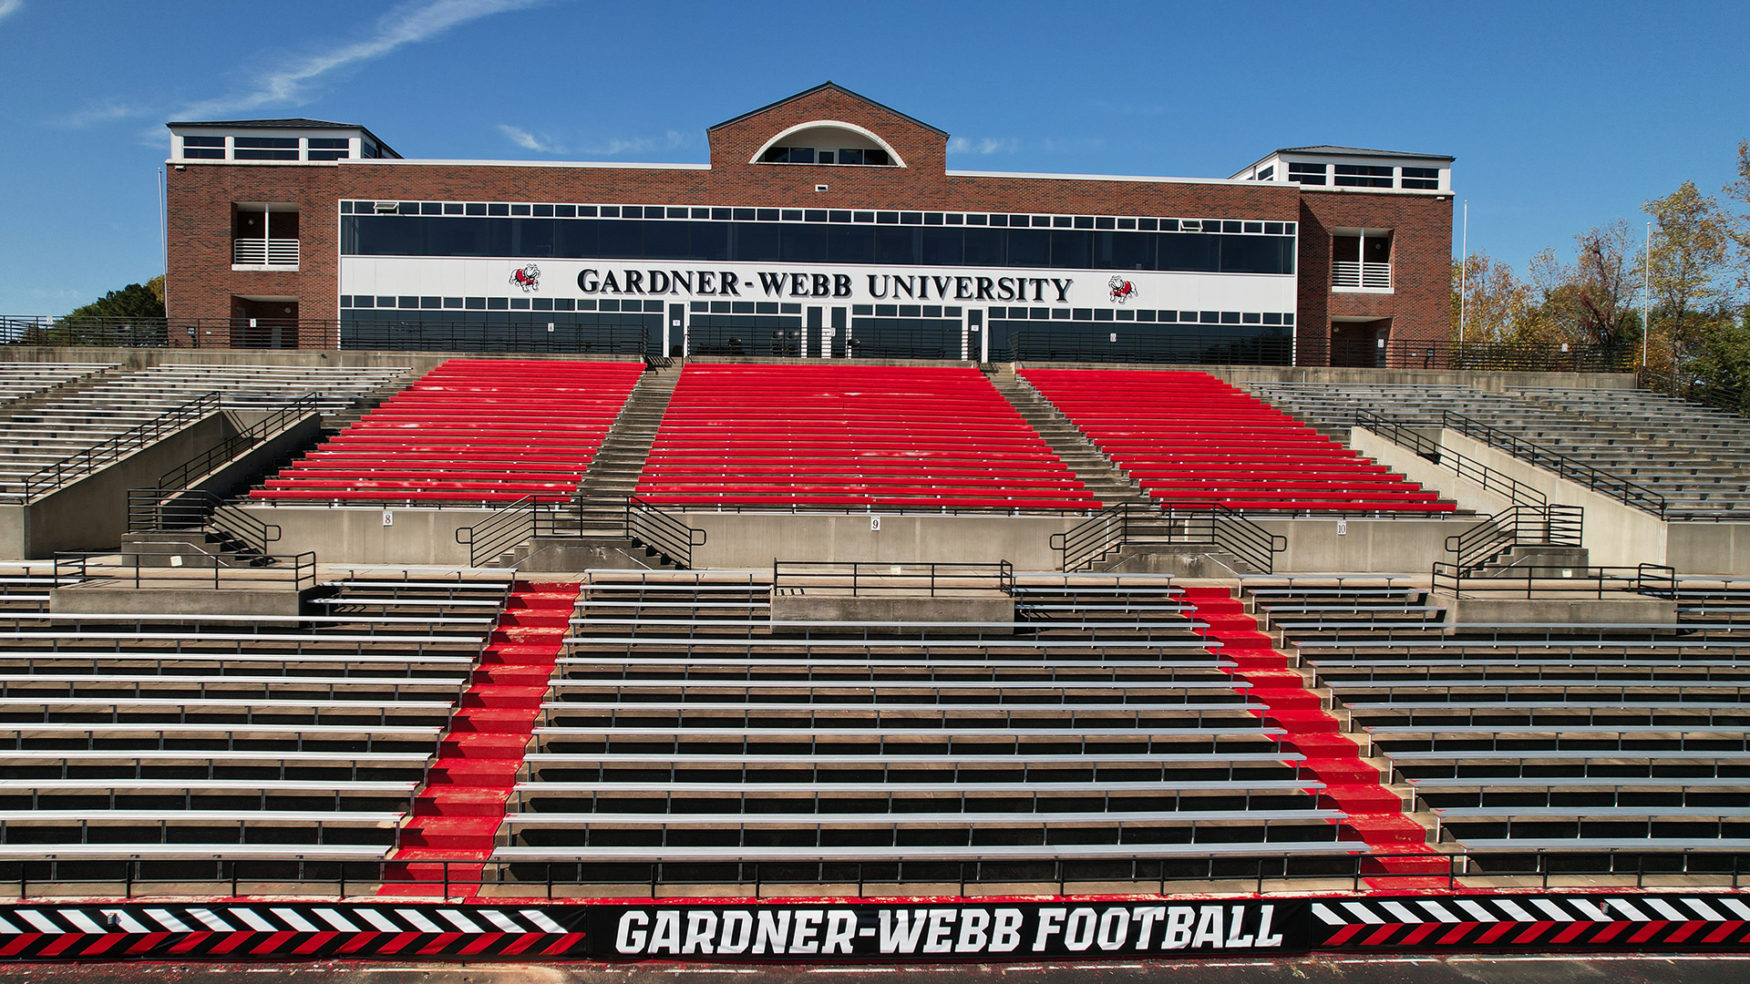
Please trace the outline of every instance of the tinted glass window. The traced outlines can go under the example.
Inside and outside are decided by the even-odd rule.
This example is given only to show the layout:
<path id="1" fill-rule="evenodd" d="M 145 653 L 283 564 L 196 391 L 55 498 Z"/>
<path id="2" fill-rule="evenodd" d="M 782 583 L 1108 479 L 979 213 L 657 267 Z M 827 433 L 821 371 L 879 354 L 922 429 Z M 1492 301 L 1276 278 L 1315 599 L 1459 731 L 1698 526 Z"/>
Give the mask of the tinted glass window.
<path id="1" fill-rule="evenodd" d="M 780 258 L 780 228 L 774 224 L 747 223 L 736 225 L 731 241 L 731 258 L 745 260 L 776 260 Z"/>
<path id="2" fill-rule="evenodd" d="M 1142 270 L 1153 269 L 1155 260 L 1154 236 L 1146 233 L 1116 232 L 1097 232 L 1094 238 L 1094 267 L 1099 268 Z"/>
<path id="3" fill-rule="evenodd" d="M 1158 248 L 1155 269 L 1198 272 L 1216 272 L 1219 268 L 1219 237 L 1188 233 L 1171 233 L 1158 235 Z"/>
<path id="4" fill-rule="evenodd" d="M 913 264 L 920 262 L 916 245 L 917 231 L 911 228 L 885 227 L 876 227 L 875 231 L 875 259 L 876 263 Z"/>
<path id="5" fill-rule="evenodd" d="M 599 256 L 606 258 L 643 258 L 642 222 L 620 220 L 599 222 Z"/>
<path id="6" fill-rule="evenodd" d="M 1050 265 L 1050 233 L 1043 230 L 1027 230 L 1011 229 L 1008 234 L 1009 265 L 1027 267 L 1046 267 Z"/>
<path id="7" fill-rule="evenodd" d="M 947 265 L 961 265 L 963 261 L 963 235 L 961 229 L 932 227 L 921 230 L 922 244 L 922 262 L 926 264 Z"/>
<path id="8" fill-rule="evenodd" d="M 870 226 L 829 226 L 827 259 L 832 262 L 857 263 L 867 263 L 873 261 L 874 231 Z"/>
<path id="9" fill-rule="evenodd" d="M 983 266 L 998 266 L 1004 264 L 1007 252 L 1007 234 L 1005 230 L 995 230 L 987 228 L 967 228 L 963 234 L 964 263 L 968 265 Z"/>

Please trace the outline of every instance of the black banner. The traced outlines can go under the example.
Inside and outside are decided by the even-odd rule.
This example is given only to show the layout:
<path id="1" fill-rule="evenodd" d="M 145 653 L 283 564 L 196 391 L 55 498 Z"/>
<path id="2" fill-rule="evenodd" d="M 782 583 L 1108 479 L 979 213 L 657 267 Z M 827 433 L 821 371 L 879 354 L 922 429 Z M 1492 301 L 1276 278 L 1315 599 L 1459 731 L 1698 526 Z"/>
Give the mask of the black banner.
<path id="1" fill-rule="evenodd" d="M 1301 901 L 1210 901 L 984 902 L 956 899 L 950 902 L 905 904 L 655 905 L 592 908 L 586 931 L 591 955 L 602 959 L 694 957 L 757 959 L 796 957 L 813 961 L 843 958 L 1011 959 L 1033 956 L 1132 956 L 1179 953 L 1303 951 L 1310 946 L 1307 904 Z"/>

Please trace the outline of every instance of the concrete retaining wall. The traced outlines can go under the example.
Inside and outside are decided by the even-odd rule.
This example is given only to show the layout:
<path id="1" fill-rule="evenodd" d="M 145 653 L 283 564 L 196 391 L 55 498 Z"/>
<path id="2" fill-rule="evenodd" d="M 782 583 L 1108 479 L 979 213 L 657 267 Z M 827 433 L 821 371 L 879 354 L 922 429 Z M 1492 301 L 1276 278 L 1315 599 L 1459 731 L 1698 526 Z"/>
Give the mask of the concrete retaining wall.
<path id="1" fill-rule="evenodd" d="M 0 505 L 0 560 L 46 559 L 59 550 L 103 550 L 117 548 L 127 523 L 127 493 L 132 488 L 155 487 L 161 475 L 237 432 L 226 413 L 216 412 L 69 485 L 29 503 Z"/>
<path id="2" fill-rule="evenodd" d="M 1480 483 L 1462 478 L 1450 468 L 1431 462 L 1412 451 L 1366 428 L 1356 427 L 1350 430 L 1349 446 L 1383 465 L 1403 474 L 1409 479 L 1437 492 L 1444 498 L 1453 500 L 1461 510 L 1467 510 L 1485 516 L 1493 515 L 1513 505 L 1510 499 L 1485 489 Z"/>
<path id="3" fill-rule="evenodd" d="M 485 509 L 383 508 L 321 505 L 317 506 L 244 506 L 243 510 L 270 524 L 281 527 L 281 539 L 272 546 L 273 553 L 287 555 L 314 550 L 320 563 L 438 565 L 469 566 L 469 547 L 456 542 L 455 530 L 484 521 L 493 513 Z M 385 513 L 391 521 L 385 526 Z"/>
<path id="4" fill-rule="evenodd" d="M 695 568 L 769 568 L 775 559 L 838 562 L 926 563 L 930 562 L 989 563 L 1008 559 L 1018 570 L 1041 571 L 1058 569 L 1059 555 L 1048 546 L 1051 536 L 1081 522 L 1084 517 L 1016 516 L 851 515 L 693 512 L 681 515 L 684 523 L 706 530 L 707 542 L 692 553 Z M 880 529 L 872 529 L 872 519 L 879 519 Z"/>
<path id="5" fill-rule="evenodd" d="M 1346 519 L 1316 518 L 1281 519 L 1257 518 L 1258 525 L 1287 539 L 1287 549 L 1276 557 L 1275 573 L 1427 573 L 1435 561 L 1445 559 L 1444 539 L 1477 523 L 1475 516 L 1449 518 Z"/>
<path id="6" fill-rule="evenodd" d="M 1655 516 L 1613 497 L 1602 494 L 1447 428 L 1441 432 L 1441 444 L 1474 459 L 1487 466 L 1539 490 L 1552 503 L 1581 506 L 1584 510 L 1582 545 L 1588 549 L 1591 563 L 1598 566 L 1633 566 L 1642 562 L 1667 563 L 1669 554 L 1666 523 Z"/>

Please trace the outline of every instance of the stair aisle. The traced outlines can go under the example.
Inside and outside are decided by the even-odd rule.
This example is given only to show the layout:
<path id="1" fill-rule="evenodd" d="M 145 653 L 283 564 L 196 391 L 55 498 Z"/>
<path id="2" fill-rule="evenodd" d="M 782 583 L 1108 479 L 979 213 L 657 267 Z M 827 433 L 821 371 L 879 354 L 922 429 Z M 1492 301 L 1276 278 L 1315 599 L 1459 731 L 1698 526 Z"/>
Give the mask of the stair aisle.
<path id="1" fill-rule="evenodd" d="M 491 855 L 507 801 L 515 783 L 582 585 L 574 582 L 541 583 L 517 581 L 478 662 L 411 811 L 403 822 L 399 846 L 389 860 L 407 865 L 390 865 L 383 894 L 476 896 L 484 863 Z"/>
<path id="2" fill-rule="evenodd" d="M 1218 642 L 1208 648 L 1238 664 L 1230 673 L 1252 684 L 1247 693 L 1267 706 L 1265 720 L 1286 730 L 1285 743 L 1305 756 L 1304 767 L 1326 786 L 1320 806 L 1343 810 L 1348 815 L 1344 821 L 1375 855 L 1427 854 L 1427 862 L 1405 856 L 1378 859 L 1373 869 L 1378 876 L 1365 880 L 1375 888 L 1446 887 L 1448 866 L 1444 857 L 1427 844 L 1428 829 L 1403 813 L 1401 797 L 1381 784 L 1379 770 L 1362 759 L 1357 743 L 1341 734 L 1339 720 L 1323 709 L 1320 697 L 1307 688 L 1305 679 L 1288 665 L 1287 656 L 1277 650 L 1227 586 L 1186 587 L 1182 598 L 1194 608 L 1193 618 L 1208 624 L 1199 633 Z"/>

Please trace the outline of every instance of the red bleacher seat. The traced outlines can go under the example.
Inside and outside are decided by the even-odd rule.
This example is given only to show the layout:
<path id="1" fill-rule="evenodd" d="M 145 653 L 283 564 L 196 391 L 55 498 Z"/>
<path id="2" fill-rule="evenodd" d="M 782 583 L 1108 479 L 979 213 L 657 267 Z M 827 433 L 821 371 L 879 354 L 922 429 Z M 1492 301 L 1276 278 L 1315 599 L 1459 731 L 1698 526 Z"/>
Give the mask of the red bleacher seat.
<path id="1" fill-rule="evenodd" d="M 1042 369 L 1022 369 L 1020 375 L 1073 422 L 1097 446 L 1162 505 L 1218 503 L 1247 511 L 1452 512 L 1456 505 L 1326 437 L 1263 402 L 1207 374 L 1195 371 Z"/>
<path id="2" fill-rule="evenodd" d="M 971 368 L 849 365 L 754 365 L 690 364 L 678 382 L 637 487 L 639 497 L 668 505 L 786 507 L 855 507 L 868 506 L 1039 511 L 1096 509 L 1101 505 L 981 373 Z"/>
<path id="3" fill-rule="evenodd" d="M 532 494 L 542 501 L 564 501 L 571 498 L 608 429 L 624 405 L 644 369 L 641 363 L 531 360 L 450 359 L 249 494 L 256 499 L 302 501 L 510 502 Z"/>

